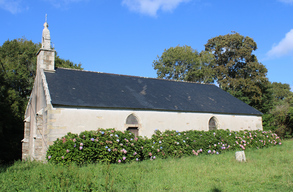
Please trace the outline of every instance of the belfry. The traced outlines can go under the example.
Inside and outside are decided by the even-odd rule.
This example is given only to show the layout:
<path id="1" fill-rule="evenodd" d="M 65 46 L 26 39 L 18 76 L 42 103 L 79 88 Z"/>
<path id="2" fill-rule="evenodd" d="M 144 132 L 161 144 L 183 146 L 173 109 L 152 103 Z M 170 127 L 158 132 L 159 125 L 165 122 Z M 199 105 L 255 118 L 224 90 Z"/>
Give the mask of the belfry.
<path id="1" fill-rule="evenodd" d="M 38 52 L 37 55 L 37 69 L 43 69 L 46 71 L 52 71 L 52 73 L 55 69 L 55 50 L 51 48 L 51 41 L 50 32 L 48 28 L 49 26 L 47 22 L 48 21 L 45 21 L 42 36 L 42 46 Z"/>

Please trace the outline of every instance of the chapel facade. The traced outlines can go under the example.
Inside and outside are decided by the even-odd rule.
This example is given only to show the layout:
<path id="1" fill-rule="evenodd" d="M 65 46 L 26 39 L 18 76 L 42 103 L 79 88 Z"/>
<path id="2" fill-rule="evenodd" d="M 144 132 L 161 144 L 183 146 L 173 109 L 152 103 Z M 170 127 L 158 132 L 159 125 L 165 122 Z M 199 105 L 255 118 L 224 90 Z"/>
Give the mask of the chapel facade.
<path id="1" fill-rule="evenodd" d="M 42 38 L 42 46 L 37 55 L 37 71 L 33 89 L 26 109 L 24 123 L 24 138 L 22 142 L 22 159 L 45 160 L 46 152 L 48 148 L 54 141 L 70 132 L 77 133 L 87 130 L 96 130 L 100 128 L 114 128 L 121 131 L 128 130 L 137 136 L 145 136 L 150 137 L 157 128 L 162 131 L 169 130 L 185 131 L 190 130 L 205 130 L 228 129 L 237 131 L 262 129 L 262 113 L 227 93 L 214 85 L 150 78 L 104 73 L 70 69 L 54 68 L 55 50 L 51 48 L 51 40 L 47 22 L 45 21 Z"/>

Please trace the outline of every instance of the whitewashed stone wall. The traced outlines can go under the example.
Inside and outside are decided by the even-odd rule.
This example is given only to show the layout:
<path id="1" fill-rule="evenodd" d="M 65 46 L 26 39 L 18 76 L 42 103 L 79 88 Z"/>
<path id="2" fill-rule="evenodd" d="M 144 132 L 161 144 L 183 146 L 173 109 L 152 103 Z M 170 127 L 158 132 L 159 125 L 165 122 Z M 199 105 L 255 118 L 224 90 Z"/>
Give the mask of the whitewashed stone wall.
<path id="1" fill-rule="evenodd" d="M 68 108 L 57 107 L 49 110 L 48 113 L 48 125 L 47 129 L 48 137 L 48 144 L 52 144 L 56 139 L 61 137 L 70 132 L 75 133 L 79 133 L 85 130 L 96 130 L 99 128 L 114 128 L 117 130 L 126 130 L 129 126 L 125 124 L 127 118 L 130 114 L 134 114 L 138 118 L 139 124 L 138 123 L 139 135 L 150 137 L 154 132 L 156 128 L 162 131 L 169 130 L 176 130 L 180 131 L 191 130 L 201 130 L 208 131 L 210 125 L 208 125 L 210 118 L 215 117 L 218 125 L 218 129 L 228 129 L 237 131 L 242 130 L 255 130 L 259 129 L 262 130 L 262 120 L 261 116 L 233 115 L 206 113 L 196 113 L 174 112 L 151 111 L 133 110 L 96 109 Z"/>

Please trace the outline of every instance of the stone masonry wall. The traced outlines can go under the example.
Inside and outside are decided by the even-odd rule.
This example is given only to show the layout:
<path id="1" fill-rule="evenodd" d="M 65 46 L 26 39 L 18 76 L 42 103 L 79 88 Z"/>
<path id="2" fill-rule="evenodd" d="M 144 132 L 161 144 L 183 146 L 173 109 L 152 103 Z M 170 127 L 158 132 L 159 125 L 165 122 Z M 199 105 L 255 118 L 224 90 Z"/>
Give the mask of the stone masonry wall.
<path id="1" fill-rule="evenodd" d="M 34 144 L 34 151 L 35 149 L 34 155 L 34 159 L 37 160 L 43 160 L 43 116 L 42 114 L 38 114 L 36 118 L 37 120 L 37 124 L 36 137 L 33 139 L 35 139 Z"/>
<path id="2" fill-rule="evenodd" d="M 30 122 L 25 122 L 24 127 L 24 139 L 22 141 L 22 158 L 23 160 L 27 160 L 29 155 L 29 145 L 30 129 Z"/>

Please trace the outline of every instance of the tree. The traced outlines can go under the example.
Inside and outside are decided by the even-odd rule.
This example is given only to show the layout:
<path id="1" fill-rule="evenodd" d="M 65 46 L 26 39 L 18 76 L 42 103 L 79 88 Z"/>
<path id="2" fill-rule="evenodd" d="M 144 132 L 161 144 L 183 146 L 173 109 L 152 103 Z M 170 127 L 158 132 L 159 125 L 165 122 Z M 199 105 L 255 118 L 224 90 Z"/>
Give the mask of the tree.
<path id="1" fill-rule="evenodd" d="M 83 68 L 81 67 L 81 63 L 77 64 L 75 64 L 71 61 L 70 60 L 66 60 L 62 59 L 56 54 L 55 59 L 55 65 L 56 67 L 69 68 L 82 70 Z"/>
<path id="2" fill-rule="evenodd" d="M 279 136 L 283 138 L 291 138 L 293 135 L 293 109 L 292 104 L 290 108 L 290 104 L 286 102 L 277 105 L 266 114 L 263 115 L 263 126 L 264 130 L 271 130 L 275 132 Z"/>
<path id="3" fill-rule="evenodd" d="M 267 71 L 266 67 L 261 63 L 259 63 L 256 57 L 252 52 L 257 49 L 257 45 L 252 38 L 243 36 L 238 33 L 230 34 L 222 36 L 221 35 L 208 40 L 207 44 L 205 46 L 205 50 L 213 53 L 215 60 L 214 71 L 215 69 L 215 79 L 221 88 L 241 100 L 264 113 L 268 111 L 272 106 L 271 99 L 272 101 L 272 96 L 270 83 L 266 77 Z"/>
<path id="4" fill-rule="evenodd" d="M 6 40 L 0 48 L 0 110 L 0 161 L 8 162 L 17 159 L 21 159 L 21 140 L 23 137 L 23 120 L 26 107 L 33 85 L 34 80 L 36 73 L 36 64 L 37 58 L 36 54 L 41 46 L 41 43 L 34 43 L 24 38 L 19 39 L 9 40 Z M 69 61 L 61 59 L 56 54 L 56 67 L 60 66 L 68 68 L 82 69 L 81 64 L 77 65 Z"/>
<path id="5" fill-rule="evenodd" d="M 162 56 L 157 56 L 157 60 L 153 60 L 153 67 L 157 72 L 158 78 L 162 78 L 180 80 L 188 81 L 201 82 L 208 83 L 213 82 L 213 71 L 212 67 L 213 63 L 213 55 L 208 52 L 204 52 L 199 53 L 193 49 L 189 46 L 186 45 L 181 47 L 182 46 L 171 47 L 163 52 Z"/>
<path id="6" fill-rule="evenodd" d="M 272 130 L 280 136 L 280 137 L 285 138 L 289 138 L 293 136 L 293 94 L 290 90 L 290 88 L 289 84 L 285 84 L 274 82 L 272 84 L 272 93 L 274 100 L 274 106 L 267 114 L 263 115 L 263 124 L 264 130 Z"/>
<path id="7" fill-rule="evenodd" d="M 285 84 L 274 82 L 272 84 L 273 99 L 274 97 L 275 102 L 283 101 L 287 101 L 293 96 L 293 92 L 290 91 L 290 85 L 285 83 Z"/>

